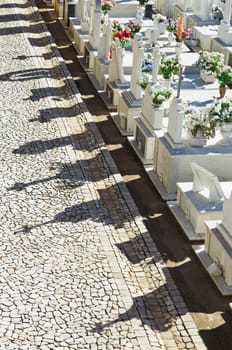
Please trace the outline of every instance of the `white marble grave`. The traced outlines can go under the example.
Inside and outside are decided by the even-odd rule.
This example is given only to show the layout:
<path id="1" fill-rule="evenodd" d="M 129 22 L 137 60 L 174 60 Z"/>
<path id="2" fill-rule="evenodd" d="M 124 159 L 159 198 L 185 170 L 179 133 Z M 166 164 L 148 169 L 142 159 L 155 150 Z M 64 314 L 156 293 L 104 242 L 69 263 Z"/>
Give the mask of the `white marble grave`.
<path id="1" fill-rule="evenodd" d="M 91 5 L 91 0 L 79 0 L 78 3 L 77 18 L 71 18 L 70 21 L 70 30 L 72 34 L 73 38 L 74 46 L 80 56 L 84 56 L 85 52 L 85 44 L 88 40 L 89 36 L 90 21 Z"/>
<path id="2" fill-rule="evenodd" d="M 167 203 L 171 211 L 179 223 L 183 230 L 189 240 L 201 240 L 205 238 L 206 231 L 205 220 L 221 220 L 222 216 L 222 210 L 224 198 L 230 194 L 232 189 L 232 182 L 219 182 L 217 176 L 195 163 L 191 163 L 191 167 L 193 171 L 193 182 L 177 183 L 177 201 L 168 201 Z"/>
<path id="3" fill-rule="evenodd" d="M 143 64 L 144 52 L 142 37 L 140 33 L 136 33 L 135 37 L 135 41 L 133 47 L 133 53 L 132 74 L 130 84 L 130 89 L 122 92 L 122 93 L 119 97 L 119 101 L 116 113 L 111 113 L 112 118 L 119 130 L 122 135 L 133 135 L 134 129 L 134 117 L 141 111 L 142 101 L 142 91 L 141 87 L 137 83 L 139 79 L 142 75 L 141 69 Z"/>
<path id="4" fill-rule="evenodd" d="M 90 23 L 88 41 L 85 42 L 84 57 L 84 62 L 86 66 L 89 70 L 93 70 L 95 57 L 97 55 L 97 51 L 99 44 L 100 40 L 101 22 L 101 16 L 102 12 L 101 7 L 101 0 L 93 0 L 91 3 Z"/>
<path id="5" fill-rule="evenodd" d="M 132 50 L 126 50 L 121 47 L 119 39 L 115 38 L 112 42 L 111 51 L 112 49 L 112 57 L 111 61 L 109 65 L 108 73 L 105 77 L 105 85 L 104 89 L 106 93 L 107 98 L 106 103 L 109 109 L 112 105 L 113 108 L 117 108 L 119 102 L 119 98 L 122 91 L 130 88 L 130 83 L 132 67 L 132 61 L 133 55 Z"/>
<path id="6" fill-rule="evenodd" d="M 206 233 L 205 244 L 200 246 L 192 246 L 195 252 L 206 270 L 207 271 L 219 290 L 223 295 L 232 295 L 232 214 L 232 194 L 224 200 L 222 215 L 222 221 L 206 221 Z"/>
<path id="7" fill-rule="evenodd" d="M 230 0 L 225 0 L 224 11 L 224 18 L 221 22 L 218 28 L 218 36 L 221 41 L 227 46 L 231 46 L 232 44 L 232 28 L 230 24 L 231 20 L 231 11 L 232 1 Z"/>
<path id="8" fill-rule="evenodd" d="M 192 181 L 193 176 L 190 164 L 194 162 L 204 167 L 216 175 L 220 181 L 228 181 L 232 180 L 232 146 L 213 142 L 203 147 L 194 147 L 189 144 L 187 139 L 183 138 L 182 124 L 183 122 L 183 109 L 182 112 L 179 105 L 179 112 L 173 114 L 173 119 L 169 123 L 168 128 L 168 132 L 157 140 L 157 152 L 155 153 L 154 164 L 152 168 L 147 169 L 148 174 L 163 199 L 168 200 L 176 199 L 177 187 L 177 182 L 185 182 Z"/>

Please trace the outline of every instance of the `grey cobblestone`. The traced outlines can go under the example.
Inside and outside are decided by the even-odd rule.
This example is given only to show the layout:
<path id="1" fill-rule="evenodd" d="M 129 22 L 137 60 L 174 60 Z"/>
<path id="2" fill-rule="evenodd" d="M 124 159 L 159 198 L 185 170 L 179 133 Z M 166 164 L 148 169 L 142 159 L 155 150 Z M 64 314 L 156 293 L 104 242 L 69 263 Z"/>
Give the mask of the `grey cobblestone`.
<path id="1" fill-rule="evenodd" d="M 0 6 L 0 30 L 7 35 L 0 35 L 0 81 L 1 85 L 0 108 L 1 127 L 0 132 L 1 168 L 0 179 L 1 255 L 0 278 L 0 344 L 9 349 L 99 349 L 133 349 L 138 350 L 180 348 L 185 341 L 187 348 L 195 348 L 194 338 L 198 349 L 204 347 L 189 313 L 156 247 L 142 222 L 140 215 L 109 154 L 95 125 L 94 120 L 87 110 L 32 0 L 9 1 L 10 6 Z M 191 333 L 185 325 L 185 320 L 191 323 Z"/>

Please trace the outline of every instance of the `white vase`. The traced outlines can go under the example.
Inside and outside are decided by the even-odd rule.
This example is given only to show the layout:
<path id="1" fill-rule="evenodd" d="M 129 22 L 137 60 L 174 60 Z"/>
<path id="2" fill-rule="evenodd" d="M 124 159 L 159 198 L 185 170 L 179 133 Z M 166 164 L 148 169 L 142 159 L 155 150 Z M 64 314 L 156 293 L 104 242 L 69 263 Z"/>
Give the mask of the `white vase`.
<path id="1" fill-rule="evenodd" d="M 222 137 L 220 141 L 219 140 L 219 144 L 223 145 L 227 146 L 225 145 L 231 146 L 232 144 L 232 122 L 228 122 L 230 123 L 225 123 L 221 126 L 220 130 L 221 136 Z"/>
<path id="2" fill-rule="evenodd" d="M 194 136 L 189 132 L 188 133 L 188 142 L 190 146 L 195 147 L 202 147 L 206 145 L 207 141 L 207 139 L 203 137 L 201 138 Z"/>
<path id="3" fill-rule="evenodd" d="M 203 70 L 200 71 L 200 76 L 201 80 L 202 80 L 206 83 L 214 83 L 216 79 L 215 76 L 216 75 L 212 72 L 208 73 L 207 71 Z"/>
<path id="4" fill-rule="evenodd" d="M 181 42 L 176 42 L 175 50 L 176 52 L 177 57 L 179 58 L 181 53 L 182 53 L 183 49 L 183 43 Z"/>
<path id="5" fill-rule="evenodd" d="M 171 45 L 175 38 L 174 34 L 172 32 L 168 32 L 168 45 Z"/>
<path id="6" fill-rule="evenodd" d="M 171 85 L 171 79 L 163 79 L 162 82 L 162 86 L 168 89 L 170 89 Z"/>

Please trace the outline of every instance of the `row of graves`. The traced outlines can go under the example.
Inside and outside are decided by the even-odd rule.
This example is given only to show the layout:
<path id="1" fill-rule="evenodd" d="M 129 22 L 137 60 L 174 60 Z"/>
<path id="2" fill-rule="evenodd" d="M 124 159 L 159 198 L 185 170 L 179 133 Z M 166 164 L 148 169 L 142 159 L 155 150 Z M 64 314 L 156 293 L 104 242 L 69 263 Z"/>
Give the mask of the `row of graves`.
<path id="1" fill-rule="evenodd" d="M 230 26 L 231 10 L 231 0 L 219 1 L 208 0 L 202 1 L 185 0 L 147 1 L 119 1 L 81 0 L 71 5 L 67 0 L 63 2 L 55 0 L 54 6 L 71 36 L 79 57 L 80 61 L 108 107 L 112 118 L 120 133 L 127 138 L 155 187 L 167 204 L 190 241 L 199 242 L 193 248 L 205 268 L 223 295 L 232 295 L 232 190 L 232 89 L 232 70 L 229 64 L 232 39 L 232 31 Z M 213 18 L 211 8 L 223 4 L 223 18 Z M 202 30 L 212 25 L 215 30 L 205 35 Z M 198 34 L 198 50 L 193 43 Z"/>

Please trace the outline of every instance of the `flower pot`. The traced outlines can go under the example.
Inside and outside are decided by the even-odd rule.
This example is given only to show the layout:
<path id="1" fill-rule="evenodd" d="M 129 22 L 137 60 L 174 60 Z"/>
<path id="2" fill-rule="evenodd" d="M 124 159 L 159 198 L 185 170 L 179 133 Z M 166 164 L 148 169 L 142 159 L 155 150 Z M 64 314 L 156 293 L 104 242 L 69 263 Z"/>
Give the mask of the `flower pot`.
<path id="1" fill-rule="evenodd" d="M 191 39 L 191 45 L 192 47 L 196 47 L 199 46 L 199 39 Z"/>
<path id="2" fill-rule="evenodd" d="M 170 89 L 171 85 L 171 79 L 163 79 L 162 82 L 162 86 L 163 86 L 168 89 Z"/>
<path id="3" fill-rule="evenodd" d="M 190 133 L 188 133 L 188 142 L 190 146 L 195 147 L 201 147 L 205 146 L 207 142 L 207 138 L 201 137 L 202 138 L 194 136 Z"/>
<path id="4" fill-rule="evenodd" d="M 219 92 L 220 98 L 223 98 L 225 96 L 226 90 L 226 86 L 222 85 L 220 86 L 219 87 Z"/>
<path id="5" fill-rule="evenodd" d="M 202 69 L 200 72 L 200 76 L 201 80 L 202 80 L 206 83 L 214 83 L 216 79 L 214 73 L 212 72 L 206 71 Z"/>
<path id="6" fill-rule="evenodd" d="M 176 52 L 177 57 L 179 58 L 179 57 L 183 50 L 183 43 L 181 42 L 176 42 L 175 50 Z"/>

